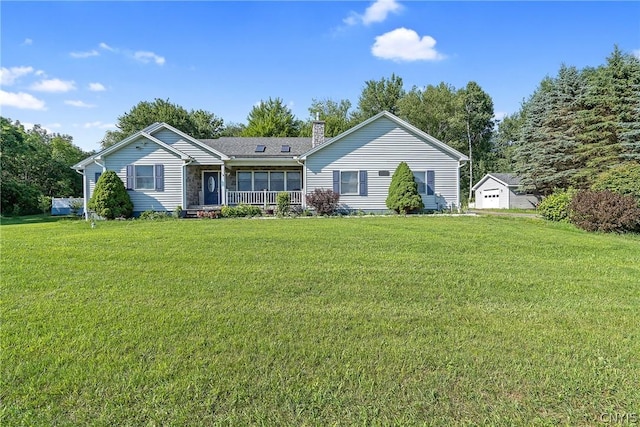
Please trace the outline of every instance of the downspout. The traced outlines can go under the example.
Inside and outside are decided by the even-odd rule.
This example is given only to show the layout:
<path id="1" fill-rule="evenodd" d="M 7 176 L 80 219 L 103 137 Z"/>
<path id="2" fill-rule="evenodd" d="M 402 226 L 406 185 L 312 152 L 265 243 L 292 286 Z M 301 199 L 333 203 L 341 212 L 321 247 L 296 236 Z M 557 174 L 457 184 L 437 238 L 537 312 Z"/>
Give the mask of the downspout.
<path id="1" fill-rule="evenodd" d="M 293 158 L 299 164 L 302 166 L 303 175 L 303 179 L 301 203 L 301 207 L 306 210 L 306 195 L 307 175 L 307 171 L 305 163 L 301 162 L 297 156 Z"/>
<path id="2" fill-rule="evenodd" d="M 86 177 L 83 168 L 81 173 L 78 169 L 74 169 L 76 172 L 82 176 L 83 190 L 83 213 L 85 217 L 85 220 L 88 220 L 88 210 L 87 205 L 88 201 L 87 192 Z"/>

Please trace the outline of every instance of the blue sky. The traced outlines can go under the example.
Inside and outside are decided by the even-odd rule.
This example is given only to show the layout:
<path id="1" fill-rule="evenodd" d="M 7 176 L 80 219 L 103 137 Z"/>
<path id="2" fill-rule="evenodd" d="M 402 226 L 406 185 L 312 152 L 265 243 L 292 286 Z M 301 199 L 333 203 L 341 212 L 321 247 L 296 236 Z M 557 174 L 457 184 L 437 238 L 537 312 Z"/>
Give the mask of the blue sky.
<path id="1" fill-rule="evenodd" d="M 312 99 L 350 99 L 354 108 L 365 82 L 396 74 L 403 78 L 406 89 L 445 82 L 458 88 L 473 80 L 492 96 L 497 116 L 517 111 L 522 100 L 530 95 L 544 76 L 556 74 L 562 63 L 579 67 L 601 65 L 617 43 L 623 51 L 640 55 L 640 2 L 432 2 L 381 0 L 348 2 L 329 1 L 247 2 L 1 2 L 1 83 L 0 104 L 2 116 L 73 136 L 75 144 L 86 150 L 97 149 L 106 130 L 113 129 L 118 117 L 140 102 L 163 98 L 189 109 L 205 109 L 230 122 L 245 122 L 250 109 L 262 99 L 281 97 L 298 118 L 306 119 Z"/>

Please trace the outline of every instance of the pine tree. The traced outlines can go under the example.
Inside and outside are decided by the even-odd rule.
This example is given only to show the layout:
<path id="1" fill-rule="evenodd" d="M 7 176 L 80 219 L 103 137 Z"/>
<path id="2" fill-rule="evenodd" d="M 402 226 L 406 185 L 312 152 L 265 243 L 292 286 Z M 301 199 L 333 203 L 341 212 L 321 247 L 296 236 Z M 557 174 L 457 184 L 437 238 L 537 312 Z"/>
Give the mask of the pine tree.
<path id="1" fill-rule="evenodd" d="M 388 196 L 386 200 L 386 206 L 397 213 L 403 214 L 420 210 L 424 208 L 422 198 L 418 192 L 418 188 L 413 174 L 407 163 L 401 162 L 396 169 L 394 173 L 390 184 Z"/>
<path id="2" fill-rule="evenodd" d="M 133 212 L 133 205 L 122 181 L 118 176 L 115 171 L 106 171 L 100 177 L 95 187 L 94 192 L 87 206 L 98 215 L 107 219 L 113 219 L 121 217 L 130 217 Z"/>

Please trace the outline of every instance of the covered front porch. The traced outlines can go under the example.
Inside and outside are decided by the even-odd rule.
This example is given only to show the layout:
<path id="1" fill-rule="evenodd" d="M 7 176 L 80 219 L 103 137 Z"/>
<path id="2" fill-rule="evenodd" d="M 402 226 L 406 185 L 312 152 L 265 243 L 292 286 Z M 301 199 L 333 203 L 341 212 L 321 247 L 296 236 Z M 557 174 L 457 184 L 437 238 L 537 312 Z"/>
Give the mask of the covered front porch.
<path id="1" fill-rule="evenodd" d="M 187 209 L 213 210 L 225 205 L 233 205 L 244 204 L 260 206 L 266 209 L 273 208 L 277 203 L 277 195 L 281 192 L 289 192 L 291 205 L 304 206 L 303 174 L 301 166 L 238 166 L 234 167 L 224 166 L 191 165 L 186 167 L 185 200 Z"/>

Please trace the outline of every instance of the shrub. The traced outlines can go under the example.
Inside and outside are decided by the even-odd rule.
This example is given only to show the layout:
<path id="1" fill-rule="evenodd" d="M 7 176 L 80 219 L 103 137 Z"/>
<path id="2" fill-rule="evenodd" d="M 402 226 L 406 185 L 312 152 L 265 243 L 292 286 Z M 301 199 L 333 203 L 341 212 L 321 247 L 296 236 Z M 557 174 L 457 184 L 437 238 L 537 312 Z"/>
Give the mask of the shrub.
<path id="1" fill-rule="evenodd" d="M 183 216 L 183 211 L 182 206 L 178 205 L 173 211 L 173 216 L 176 218 L 182 218 Z"/>
<path id="2" fill-rule="evenodd" d="M 261 216 L 262 212 L 261 208 L 257 206 L 242 204 L 235 206 L 223 206 L 221 210 L 221 217 L 242 217 Z"/>
<path id="3" fill-rule="evenodd" d="M 630 195 L 640 202 L 640 163 L 633 162 L 629 162 L 613 168 L 600 174 L 595 180 L 592 186 L 592 190 L 600 191 L 605 190 L 609 190 L 616 193 L 624 195 Z"/>
<path id="4" fill-rule="evenodd" d="M 113 219 L 121 217 L 130 217 L 133 212 L 133 205 L 122 181 L 118 176 L 115 171 L 106 171 L 101 176 L 96 185 L 92 196 L 88 203 L 88 208 L 92 210 L 98 215 L 107 219 Z"/>
<path id="5" fill-rule="evenodd" d="M 197 211 L 197 217 L 199 218 L 203 218 L 214 219 L 218 218 L 218 213 L 215 211 L 209 211 L 199 210 L 201 211 Z"/>
<path id="6" fill-rule="evenodd" d="M 38 197 L 38 206 L 44 215 L 45 214 L 49 213 L 51 211 L 52 201 L 51 197 L 46 196 L 42 194 L 41 193 Z"/>
<path id="7" fill-rule="evenodd" d="M 314 191 L 306 195 L 306 202 L 315 209 L 318 215 L 329 215 L 334 213 L 338 206 L 340 196 L 339 194 L 330 189 L 316 188 Z"/>
<path id="8" fill-rule="evenodd" d="M 69 203 L 70 211 L 72 215 L 77 216 L 78 216 L 80 212 L 83 207 L 83 200 L 81 199 L 71 199 Z"/>
<path id="9" fill-rule="evenodd" d="M 571 222 L 578 227 L 587 231 L 616 232 L 620 233 L 634 231 L 640 231 L 640 208 L 635 198 L 629 195 L 621 195 L 608 190 L 600 191 L 595 191 L 585 190 L 578 193 L 573 197 L 570 207 L 570 218 Z"/>
<path id="10" fill-rule="evenodd" d="M 540 203 L 537 208 L 538 213 L 546 220 L 561 222 L 569 222 L 570 205 L 572 198 L 576 192 L 573 188 L 566 190 L 556 190 L 550 195 L 543 199 Z"/>
<path id="11" fill-rule="evenodd" d="M 277 212 L 278 216 L 283 216 L 289 214 L 290 210 L 290 194 L 284 191 L 278 193 L 276 198 Z"/>
<path id="12" fill-rule="evenodd" d="M 401 162 L 396 169 L 392 177 L 388 195 L 386 202 L 386 206 L 397 213 L 415 212 L 424 208 L 424 204 L 422 198 L 418 192 L 418 187 L 413 174 L 411 170 L 406 162 Z"/>

